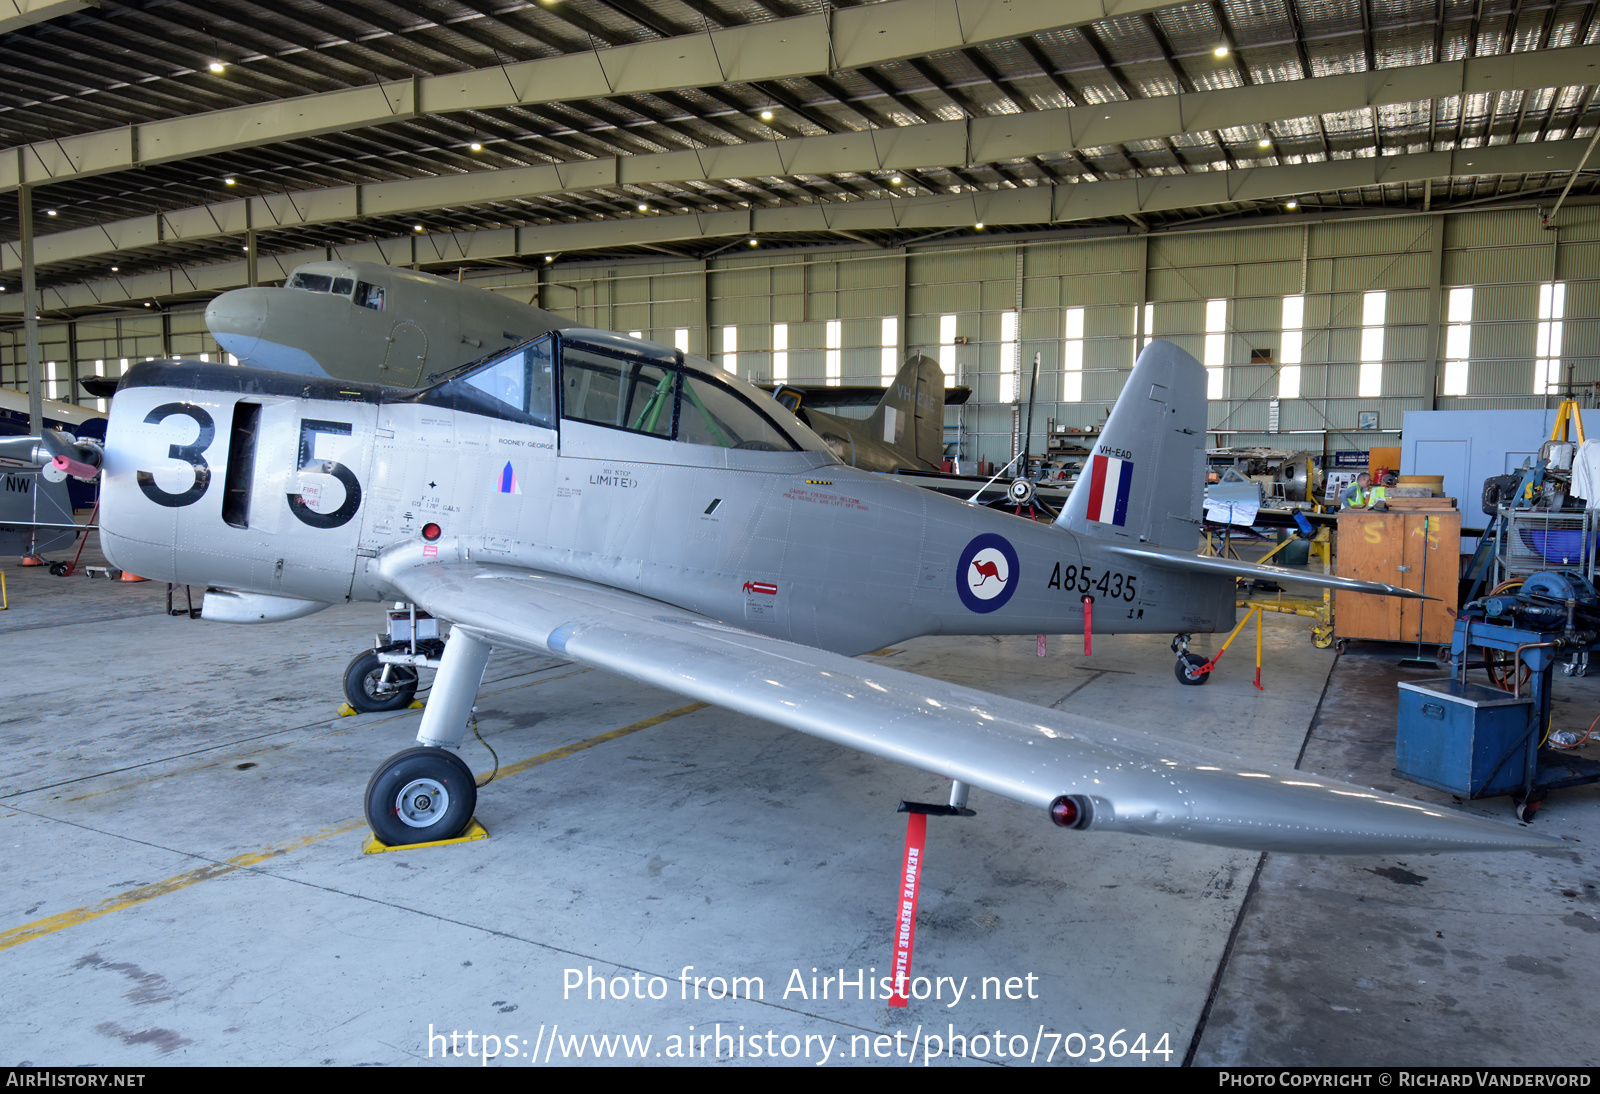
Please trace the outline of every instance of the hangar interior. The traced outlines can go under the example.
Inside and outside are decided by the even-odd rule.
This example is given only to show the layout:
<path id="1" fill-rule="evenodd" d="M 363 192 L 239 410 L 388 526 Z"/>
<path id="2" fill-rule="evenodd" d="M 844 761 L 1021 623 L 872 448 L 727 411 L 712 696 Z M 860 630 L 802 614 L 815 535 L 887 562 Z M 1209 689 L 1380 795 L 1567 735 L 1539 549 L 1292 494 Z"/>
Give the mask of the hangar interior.
<path id="1" fill-rule="evenodd" d="M 1148 338 L 1170 339 L 1208 367 L 1208 445 L 1331 453 L 1402 444 L 1407 412 L 1554 410 L 1570 379 L 1592 405 L 1600 331 L 1595 0 L 1093 3 L 1076 0 L 346 0 L 290 3 L 21 0 L 0 26 L 0 386 L 95 406 L 76 381 L 157 357 L 222 357 L 203 312 L 220 291 L 281 282 L 300 263 L 331 258 L 413 267 L 702 356 L 755 383 L 883 383 L 909 354 L 932 356 L 974 398 L 945 417 L 951 454 L 997 467 L 1055 429 L 1098 428 Z M 397 1063 L 428 1060 L 434 1027 L 532 1039 L 545 1028 L 686 1037 L 690 1025 L 850 1038 L 904 1030 L 903 1016 L 871 1001 L 778 997 L 791 969 L 881 967 L 888 955 L 901 797 L 941 795 L 935 779 L 721 711 L 688 711 L 671 695 L 528 654 L 495 662 L 477 720 L 496 757 L 531 786 L 492 816 L 487 844 L 363 857 L 351 822 L 361 774 L 415 732 L 411 713 L 335 718 L 338 664 L 371 641 L 377 613 L 359 604 L 219 640 L 215 626 L 160 615 L 164 590 L 12 570 L 5 634 L 16 770 L 0 789 L 15 874 L 0 941 L 34 972 L 5 1025 L 16 1063 Z M 991 798 L 974 821 L 935 822 L 918 960 L 943 976 L 1040 975 L 1040 997 L 980 1003 L 983 1024 L 1165 1039 L 1169 1053 L 1107 1063 L 1592 1065 L 1593 1048 L 1507 997 L 1585 1016 L 1581 969 L 1596 956 L 1597 891 L 1582 848 L 1595 788 L 1561 790 L 1536 823 L 1575 842 L 1566 854 L 1339 859 L 1223 851 L 1112 837 L 1066 845 L 1022 807 Z M 1267 620 L 1265 693 L 1249 682 L 1245 635 L 1205 689 L 1175 685 L 1165 638 L 1109 635 L 1080 657 L 1077 636 L 1004 640 L 917 639 L 877 656 L 902 668 L 1442 804 L 1453 797 L 1394 774 L 1395 647 L 1315 648 L 1301 618 Z M 576 966 L 670 982 L 671 1000 L 572 998 L 562 980 Z M 766 999 L 678 998 L 683 967 L 765 978 Z M 1561 728 L 1583 729 L 1600 698 L 1587 677 L 1558 680 Z M 103 653 L 94 677 L 60 675 L 87 648 Z M 1456 798 L 1469 812 L 1507 817 L 1506 800 Z M 1039 364 L 1033 437 L 1022 438 L 1033 361 Z M 922 1002 L 927 1022 L 967 1014 Z"/>

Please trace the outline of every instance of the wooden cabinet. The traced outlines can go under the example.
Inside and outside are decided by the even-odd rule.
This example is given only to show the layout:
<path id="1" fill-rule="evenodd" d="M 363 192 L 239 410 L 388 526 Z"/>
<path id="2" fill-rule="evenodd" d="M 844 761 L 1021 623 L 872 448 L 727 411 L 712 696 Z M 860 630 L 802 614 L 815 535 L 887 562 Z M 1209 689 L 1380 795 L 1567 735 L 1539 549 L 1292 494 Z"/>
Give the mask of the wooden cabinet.
<path id="1" fill-rule="evenodd" d="M 1419 638 L 1426 643 L 1449 643 L 1454 623 L 1447 610 L 1457 607 L 1460 554 L 1460 512 L 1436 513 L 1364 512 L 1339 513 L 1336 548 L 1336 572 L 1340 575 L 1401 586 L 1439 599 L 1428 601 L 1336 591 L 1334 630 L 1339 637 L 1415 643 Z"/>

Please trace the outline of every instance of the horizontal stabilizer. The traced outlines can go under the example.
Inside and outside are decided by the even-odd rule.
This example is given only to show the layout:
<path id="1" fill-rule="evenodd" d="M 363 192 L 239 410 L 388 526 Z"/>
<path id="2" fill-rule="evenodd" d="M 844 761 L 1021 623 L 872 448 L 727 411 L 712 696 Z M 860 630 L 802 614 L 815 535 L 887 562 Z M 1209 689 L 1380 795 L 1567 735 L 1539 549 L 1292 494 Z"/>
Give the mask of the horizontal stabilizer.
<path id="1" fill-rule="evenodd" d="M 1116 544 L 1105 547 L 1110 553 L 1175 570 L 1226 575 L 1363 593 L 1417 599 L 1437 599 L 1409 589 L 1389 584 L 1303 570 L 1249 563 L 1221 557 L 1201 556 L 1177 550 Z"/>

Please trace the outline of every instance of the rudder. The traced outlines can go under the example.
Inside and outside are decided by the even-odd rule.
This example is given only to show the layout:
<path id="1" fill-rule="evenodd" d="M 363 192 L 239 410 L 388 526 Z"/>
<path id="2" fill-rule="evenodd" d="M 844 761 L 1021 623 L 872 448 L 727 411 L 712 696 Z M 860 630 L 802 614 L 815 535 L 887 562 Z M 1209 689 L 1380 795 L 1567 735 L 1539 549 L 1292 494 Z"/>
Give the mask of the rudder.
<path id="1" fill-rule="evenodd" d="M 1192 356 L 1169 342 L 1154 341 L 1142 352 L 1099 437 L 1057 523 L 1071 531 L 1097 539 L 1193 549 L 1200 528 L 1205 463 L 1204 436 L 1207 409 L 1205 369 Z"/>
<path id="2" fill-rule="evenodd" d="M 908 360 L 885 390 L 884 395 L 868 420 L 873 437 L 894 446 L 931 469 L 938 469 L 944 453 L 944 373 L 937 362 L 923 355 L 917 355 Z"/>

